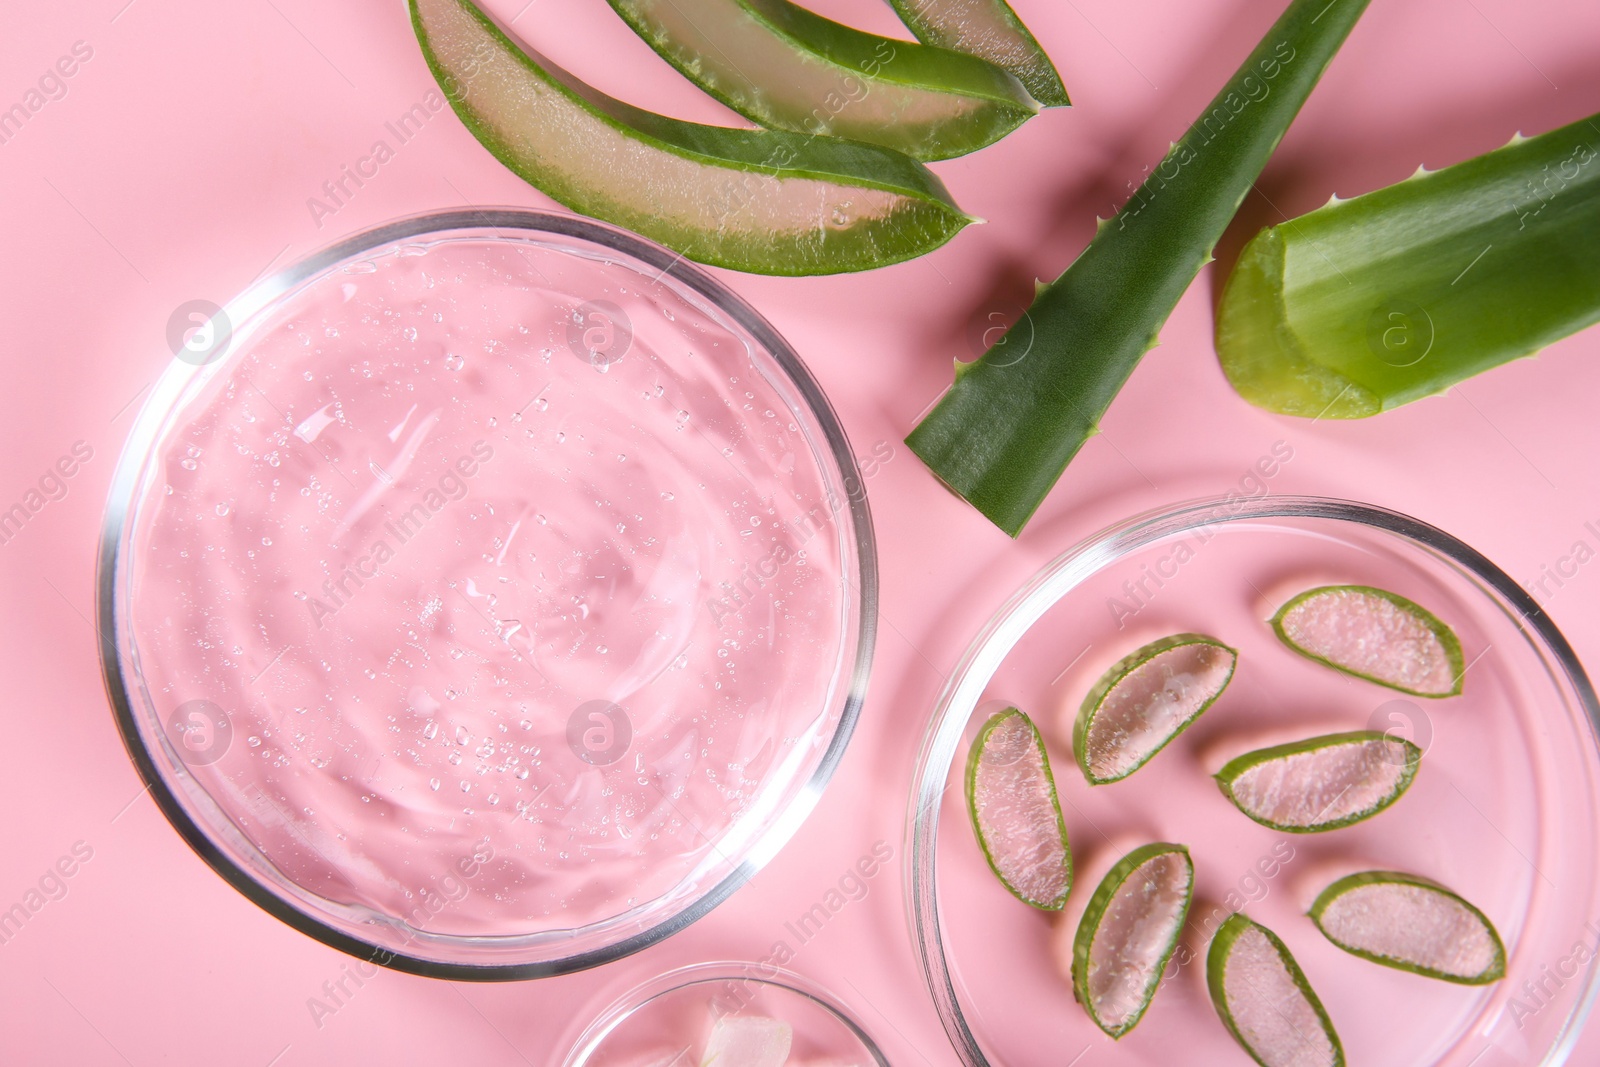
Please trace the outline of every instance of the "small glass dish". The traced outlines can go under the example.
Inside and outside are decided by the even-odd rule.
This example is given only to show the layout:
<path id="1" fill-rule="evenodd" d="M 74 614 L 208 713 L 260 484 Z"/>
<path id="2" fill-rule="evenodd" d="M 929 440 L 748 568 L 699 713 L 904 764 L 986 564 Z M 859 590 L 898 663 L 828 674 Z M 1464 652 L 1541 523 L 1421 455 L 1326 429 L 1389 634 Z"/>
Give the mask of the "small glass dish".
<path id="1" fill-rule="evenodd" d="M 788 1024 L 793 1036 L 787 1062 L 794 1067 L 888 1067 L 888 1060 L 842 1004 L 811 982 L 772 964 L 714 962 L 680 968 L 639 985 L 611 1003 L 581 1034 L 563 1056 L 559 1050 L 551 1067 L 700 1067 L 705 1043 L 716 1020 L 725 1017 L 762 1017 Z"/>
<path id="2" fill-rule="evenodd" d="M 749 305 L 681 257 L 624 231 L 568 214 L 485 208 L 412 217 L 351 237 L 255 285 L 224 308 L 195 306 L 190 331 L 175 314 L 172 360 L 139 414 L 114 476 L 103 535 L 97 591 L 107 689 L 128 751 L 162 811 L 203 859 L 262 908 L 325 943 L 385 966 L 450 979 L 525 979 L 593 966 L 648 946 L 707 913 L 769 860 L 813 807 L 849 740 L 865 690 L 876 624 L 876 565 L 871 523 L 856 464 L 838 420 L 799 357 Z"/>
<path id="3" fill-rule="evenodd" d="M 1056 1067 L 1079 1060 L 1108 1065 L 1250 1062 L 1219 1022 L 1206 991 L 1205 954 L 1210 935 L 1228 914 L 1241 910 L 1285 939 L 1329 1013 L 1351 1064 L 1379 1067 L 1554 1065 L 1564 1062 L 1593 1003 L 1600 910 L 1600 767 L 1595 692 L 1566 640 L 1523 589 L 1472 548 L 1435 528 L 1391 511 L 1333 499 L 1236 497 L 1181 505 L 1124 522 L 1065 551 L 1016 592 L 975 638 L 938 700 L 922 743 L 908 820 L 908 911 L 934 1004 L 957 1054 L 966 1067 Z M 1135 1029 L 1114 1043 L 1079 1008 L 1059 962 L 1073 934 L 1064 921 L 1014 900 L 989 870 L 973 837 L 961 778 L 967 750 L 981 722 L 1003 702 L 1030 712 L 1046 739 L 1080 877 L 1067 906 L 1096 887 L 1085 872 L 1145 841 L 1188 844 L 1196 869 L 1195 899 L 1181 940 L 1148 1013 Z M 1210 779 L 1221 752 L 1328 732 L 1363 728 L 1405 737 L 1425 751 L 1415 784 L 1394 808 L 1355 826 L 1320 834 L 1284 834 L 1256 824 L 1231 807 Z M 1304 914 L 1318 890 L 1353 869 L 1399 869 L 1438 880 L 1485 910 L 1506 942 L 1505 979 L 1480 988 L 1448 984 L 1370 963 L 1333 947 Z M 1072 755 L 1071 727 L 1083 696 L 1106 666 L 1149 640 L 1177 632 L 1205 632 L 1239 649 L 1238 671 L 1217 704 L 1128 780 L 1090 788 Z M 1283 647 L 1266 621 L 1291 594 L 1315 585 L 1356 582 L 1393 590 L 1433 610 L 1460 635 L 1467 664 L 1463 694 L 1443 700 L 1416 699 L 1330 670 Z"/>

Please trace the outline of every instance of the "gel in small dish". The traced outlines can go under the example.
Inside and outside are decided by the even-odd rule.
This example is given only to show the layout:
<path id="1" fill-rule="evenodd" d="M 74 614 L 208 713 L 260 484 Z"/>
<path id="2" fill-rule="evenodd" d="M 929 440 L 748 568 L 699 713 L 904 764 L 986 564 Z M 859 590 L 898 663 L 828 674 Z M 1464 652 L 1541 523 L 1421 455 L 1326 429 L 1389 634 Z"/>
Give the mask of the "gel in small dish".
<path id="1" fill-rule="evenodd" d="M 888 1060 L 846 1009 L 814 984 L 773 965 L 711 963 L 692 965 L 656 978 L 626 993 L 589 1024 L 560 1063 L 562 1067 L 769 1067 L 887 1067 Z"/>
<path id="2" fill-rule="evenodd" d="M 496 227 L 422 219 L 309 270 L 252 316 L 222 360 L 170 372 L 141 418 L 146 440 L 130 444 L 112 585 L 121 674 L 137 736 L 188 818 L 241 868 L 320 927 L 381 949 L 380 961 L 562 970 L 637 947 L 717 902 L 772 850 L 815 796 L 852 725 L 871 645 L 860 602 L 872 585 L 870 534 L 843 436 L 793 354 L 708 298 L 748 311 L 693 268 L 636 259 L 660 250 L 578 221 L 511 213 Z"/>

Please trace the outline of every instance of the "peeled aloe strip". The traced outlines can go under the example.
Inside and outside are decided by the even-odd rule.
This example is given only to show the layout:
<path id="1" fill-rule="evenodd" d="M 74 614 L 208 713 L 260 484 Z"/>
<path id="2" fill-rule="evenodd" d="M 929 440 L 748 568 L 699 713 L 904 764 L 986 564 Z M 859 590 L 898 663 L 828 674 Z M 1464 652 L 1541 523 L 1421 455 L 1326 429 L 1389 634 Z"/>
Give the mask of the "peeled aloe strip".
<path id="1" fill-rule="evenodd" d="M 1108 669 L 1084 698 L 1074 724 L 1073 747 L 1080 768 L 1091 785 L 1107 784 L 1127 777 L 1143 766 L 1214 703 L 1232 679 L 1238 652 L 1213 638 L 1201 634 L 1185 633 L 1167 637 L 1143 646 Z"/>
<path id="2" fill-rule="evenodd" d="M 1182 845 L 1155 843 L 1133 850 L 1115 864 L 1096 889 L 1085 909 L 1074 940 L 1072 970 L 1075 996 L 1099 1028 L 1115 1039 L 1125 1035 L 1139 1023 L 1152 1001 L 1185 923 L 1192 898 L 1195 871 L 1187 849 Z"/>
<path id="3" fill-rule="evenodd" d="M 1458 984 L 1477 985 L 1490 984 L 1505 976 L 1505 948 L 1492 923 L 1479 909 L 1443 886 L 1418 876 L 1392 871 L 1369 871 L 1343 877 L 1320 892 L 1308 914 L 1327 938 L 1345 951 L 1383 965 Z"/>
<path id="4" fill-rule="evenodd" d="M 1281 642 L 1298 653 L 1341 672 L 1419 697 L 1442 698 L 1461 693 L 1465 669 L 1462 647 L 1453 630 L 1425 608 L 1398 594 L 1369 586 L 1343 585 L 1312 588 L 1289 599 L 1270 621 Z"/>
<path id="5" fill-rule="evenodd" d="M 965 796 L 977 839 L 992 870 L 1014 897 L 1042 910 L 1061 910 L 1072 886 L 1073 868 L 1068 837 L 1042 736 L 1027 715 L 1014 707 L 991 716 L 972 743 L 965 774 Z"/>
<path id="6" fill-rule="evenodd" d="M 888 0 L 909 29 L 925 43 L 978 56 L 1014 74 L 1037 102 L 1046 107 L 1068 106 L 1070 101 L 1057 70 L 1038 42 L 1005 0 Z"/>
<path id="7" fill-rule="evenodd" d="M 1042 287 L 1026 315 L 976 362 L 957 366 L 955 384 L 907 438 L 908 445 L 942 481 L 1009 534 L 1016 537 L 1087 439 L 1204 263 L 1296 114 L 1369 0 L 1294 0 L 1250 56 L 1114 220 L 1102 224 L 1090 244 L 1058 279 Z"/>
<path id="8" fill-rule="evenodd" d="M 1229 761 L 1215 776 L 1220 789 L 1247 817 L 1276 830 L 1292 833 L 1312 833 L 1338 829 L 1371 818 L 1396 802 L 1410 786 L 1420 766 L 1422 751 L 1412 743 L 1374 730 L 1325 735 L 1253 751 Z"/>
<path id="9" fill-rule="evenodd" d="M 1236 912 L 1223 923 L 1213 939 L 1207 958 L 1207 983 L 1213 1005 L 1225 1027 L 1245 1051 L 1262 1067 L 1343 1067 L 1345 1060 L 1341 1043 L 1327 1013 L 1285 943 L 1270 930 Z"/>
<path id="10" fill-rule="evenodd" d="M 794 134 L 704 126 L 646 112 L 606 96 L 514 44 L 471 0 L 410 0 L 413 23 L 424 56 L 454 109 L 477 139 L 511 170 L 555 199 L 576 210 L 632 229 L 696 260 L 755 273 L 798 275 L 864 270 L 918 256 L 944 243 L 969 222 L 931 171 L 901 154 L 870 145 Z"/>
<path id="11" fill-rule="evenodd" d="M 1420 170 L 1409 180 L 1348 200 L 1340 200 L 1258 234 L 1246 246 L 1225 288 L 1217 323 L 1217 347 L 1226 375 L 1243 398 L 1272 411 L 1311 417 L 1351 418 L 1369 416 L 1446 389 L 1463 379 L 1517 358 L 1600 320 L 1600 116 L 1595 116 L 1435 172 Z"/>
<path id="12" fill-rule="evenodd" d="M 926 161 L 963 155 L 1000 139 L 1036 112 L 1036 106 L 1019 82 L 999 68 L 968 54 L 868 34 L 818 16 L 785 0 L 609 0 L 613 8 L 658 53 L 698 86 L 747 118 L 769 128 L 844 137 L 891 148 Z"/>

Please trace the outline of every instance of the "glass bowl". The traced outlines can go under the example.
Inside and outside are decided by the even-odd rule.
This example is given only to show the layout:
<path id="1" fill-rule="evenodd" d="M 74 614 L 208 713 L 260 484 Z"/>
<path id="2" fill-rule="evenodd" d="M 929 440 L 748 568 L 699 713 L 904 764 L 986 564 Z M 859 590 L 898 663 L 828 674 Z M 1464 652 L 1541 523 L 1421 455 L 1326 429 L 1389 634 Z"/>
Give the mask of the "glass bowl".
<path id="1" fill-rule="evenodd" d="M 847 1010 L 830 995 L 808 981 L 773 964 L 702 963 L 675 970 L 636 987 L 614 1001 L 586 1028 L 568 1050 L 551 1061 L 560 1067 L 699 1067 L 708 1035 L 717 1018 L 762 1016 L 789 1024 L 792 1034 L 788 1063 L 798 1067 L 888 1067 L 888 1060 Z"/>
<path id="2" fill-rule="evenodd" d="M 173 359 L 141 411 L 113 478 L 97 579 L 106 683 L 127 748 L 162 811 L 205 861 L 267 911 L 328 944 L 389 967 L 458 980 L 531 978 L 599 964 L 652 944 L 703 915 L 761 868 L 808 814 L 843 753 L 863 699 L 875 632 L 876 566 L 870 519 L 857 467 L 837 418 L 798 356 L 751 307 L 679 256 L 618 229 L 568 215 L 506 209 L 444 212 L 399 221 L 350 238 L 254 286 L 224 309 L 185 305 L 174 318 Z"/>
<path id="3" fill-rule="evenodd" d="M 1283 937 L 1317 991 L 1343 1041 L 1348 1063 L 1369 1066 L 1559 1064 L 1569 1052 L 1596 993 L 1593 959 L 1600 928 L 1600 772 L 1594 691 L 1566 641 L 1524 590 L 1469 546 L 1421 521 L 1341 500 L 1233 497 L 1135 517 L 1058 556 L 1013 595 L 974 640 L 938 700 L 921 747 L 908 822 L 908 910 L 929 990 L 956 1053 L 967 1067 L 1093 1064 L 1250 1063 L 1216 1018 L 1206 990 L 1204 958 L 1209 936 L 1229 913 L 1242 910 Z M 1078 868 L 1067 915 L 1112 858 L 1141 843 L 1164 839 L 1190 845 L 1196 870 L 1195 900 L 1173 961 L 1146 1017 L 1116 1043 L 1091 1024 L 1056 963 L 1073 932 L 1064 921 L 1015 901 L 986 867 L 969 824 L 961 776 L 970 739 L 999 700 L 1030 712 L 1046 739 Z M 1228 752 L 1325 732 L 1371 728 L 1407 738 L 1426 751 L 1414 786 L 1394 808 L 1358 825 L 1323 834 L 1281 834 L 1247 820 L 1208 781 Z M 1456 890 L 1487 913 L 1505 939 L 1508 957 L 1505 980 L 1482 988 L 1454 985 L 1375 965 L 1333 947 L 1304 915 L 1316 893 L 1340 874 L 1367 867 L 1424 874 Z M 1071 725 L 1088 687 L 1113 661 L 1147 641 L 1182 630 L 1208 633 L 1241 650 L 1235 678 L 1215 706 L 1128 780 L 1090 789 L 1071 754 Z M 1316 584 L 1366 583 L 1398 592 L 1436 611 L 1461 637 L 1467 663 L 1463 695 L 1443 700 L 1416 699 L 1330 670 L 1282 647 L 1265 621 L 1293 593 Z"/>

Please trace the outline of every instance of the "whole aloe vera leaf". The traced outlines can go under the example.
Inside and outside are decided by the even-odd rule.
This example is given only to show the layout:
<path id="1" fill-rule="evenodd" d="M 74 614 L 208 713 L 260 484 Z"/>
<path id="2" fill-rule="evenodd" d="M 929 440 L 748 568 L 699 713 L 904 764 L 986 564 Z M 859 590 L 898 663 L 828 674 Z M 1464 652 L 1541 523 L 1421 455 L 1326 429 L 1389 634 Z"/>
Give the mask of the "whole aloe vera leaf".
<path id="1" fill-rule="evenodd" d="M 1114 219 L 1104 222 L 1086 249 L 1058 279 L 1040 289 L 1025 318 L 973 364 L 957 365 L 955 384 L 907 438 L 908 446 L 949 486 L 1010 535 L 1017 535 L 1086 440 L 1096 431 L 1100 419 L 1215 246 L 1298 110 L 1365 8 L 1369 0 L 1294 0 L 1237 72 Z"/>
<path id="2" fill-rule="evenodd" d="M 973 55 L 866 33 L 821 17 L 785 0 L 609 0 L 613 9 L 659 54 L 701 88 L 755 123 L 774 129 L 837 136 L 887 147 L 926 161 L 963 155 L 998 140 L 1036 113 L 1037 106 L 1020 83 L 1007 72 Z"/>
<path id="3" fill-rule="evenodd" d="M 1046 107 L 1070 106 L 1070 100 L 1056 68 L 1028 29 L 1005 0 L 888 0 L 908 28 L 924 43 L 976 55 L 1014 74 L 1037 102 Z"/>
<path id="4" fill-rule="evenodd" d="M 1520 357 L 1600 320 L 1600 116 L 1595 116 L 1435 172 L 1422 171 L 1405 181 L 1350 200 L 1340 200 L 1258 234 L 1246 246 L 1224 290 L 1217 323 L 1217 347 L 1226 375 L 1241 395 L 1258 406 L 1284 414 L 1346 418 L 1369 416 L 1440 391 L 1472 375 Z"/>
<path id="5" fill-rule="evenodd" d="M 939 179 L 923 165 L 896 151 L 835 138 L 701 125 L 647 112 L 610 98 L 517 46 L 470 0 L 409 0 L 415 32 L 427 63 L 452 106 L 473 135 L 513 172 L 570 208 L 635 230 L 697 261 L 755 273 L 806 276 L 868 269 L 920 255 L 944 243 L 971 220 L 954 205 Z"/>

